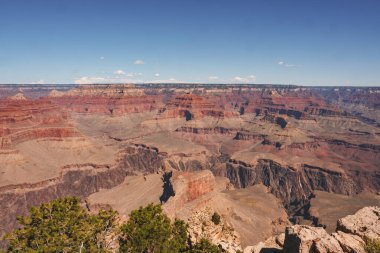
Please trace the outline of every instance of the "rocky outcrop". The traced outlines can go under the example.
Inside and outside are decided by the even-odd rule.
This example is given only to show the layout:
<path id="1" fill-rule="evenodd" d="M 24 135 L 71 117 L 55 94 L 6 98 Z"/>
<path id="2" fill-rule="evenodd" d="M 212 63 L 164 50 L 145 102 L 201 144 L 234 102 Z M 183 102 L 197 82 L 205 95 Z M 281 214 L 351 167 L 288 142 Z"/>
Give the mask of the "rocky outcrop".
<path id="1" fill-rule="evenodd" d="M 380 240 L 379 222 L 380 220 L 380 207 L 365 207 L 354 214 L 341 219 L 338 222 L 337 230 L 335 233 L 329 234 L 321 227 L 314 227 L 303 225 L 294 225 L 285 229 L 285 241 L 277 243 L 275 237 L 269 238 L 266 242 L 262 242 L 254 246 L 247 247 L 244 252 L 265 253 L 263 252 L 294 253 L 365 253 L 364 245 L 366 240 Z"/>
<path id="2" fill-rule="evenodd" d="M 365 253 L 364 246 L 364 241 L 358 236 L 338 231 L 330 235 L 326 234 L 322 229 L 308 226 L 301 226 L 302 228 L 296 226 L 288 228 L 288 239 L 286 249 L 284 248 L 285 240 L 285 233 L 278 236 L 268 238 L 265 242 L 261 242 L 254 246 L 249 246 L 244 249 L 244 253 L 282 253 L 289 252 L 296 253 L 307 252 L 305 253 L 315 252 L 354 253 Z"/>
<path id="3" fill-rule="evenodd" d="M 380 207 L 366 207 L 361 209 L 354 214 L 338 220 L 337 226 L 337 230 L 356 235 L 360 236 L 362 238 L 367 238 L 373 240 L 380 238 Z"/>
<path id="4" fill-rule="evenodd" d="M 241 250 L 240 245 L 241 245 L 240 238 L 238 234 L 230 223 L 229 224 L 222 214 L 218 225 L 212 221 L 212 217 L 215 212 L 211 199 L 217 198 L 219 191 L 225 189 L 226 185 L 223 187 L 217 184 L 216 180 L 211 171 L 204 170 L 195 172 L 173 172 L 173 176 L 170 178 L 172 189 L 174 193 L 166 202 L 163 207 L 166 214 L 173 219 L 180 217 L 186 221 L 189 226 L 188 230 L 192 243 L 196 243 L 203 238 L 205 238 L 220 246 L 228 252 L 236 252 L 236 250 Z"/>
<path id="5" fill-rule="evenodd" d="M 164 161 L 165 165 L 164 167 L 167 169 L 173 169 L 179 171 L 191 171 L 210 170 L 213 165 L 219 162 L 219 160 L 214 158 L 213 156 L 209 156 L 204 152 L 200 152 L 202 153 L 190 154 L 178 153 L 170 155 L 167 155 Z"/>
<path id="6" fill-rule="evenodd" d="M 164 210 L 170 215 L 168 216 L 174 217 L 177 211 L 178 213 L 183 207 L 184 209 L 185 204 L 190 202 L 206 194 L 212 192 L 216 188 L 216 184 L 215 179 L 211 171 L 206 170 L 202 171 L 190 173 L 188 172 L 182 172 L 179 174 L 175 174 L 172 180 L 173 188 L 175 194 L 175 198 L 170 198 L 165 205 Z"/>
<path id="7" fill-rule="evenodd" d="M 295 225 L 286 229 L 285 234 L 285 238 L 283 252 L 286 253 L 297 253 L 295 252 L 303 253 L 316 252 L 323 253 L 321 252 L 332 253 L 334 252 L 339 253 L 343 253 L 339 243 L 336 239 L 327 233 L 323 228 L 319 227 L 313 227 L 301 225 Z"/>
<path id="8" fill-rule="evenodd" d="M 234 253 L 238 250 L 241 250 L 240 243 L 240 239 L 238 235 L 234 230 L 232 226 L 229 225 L 222 217 L 219 224 L 215 224 L 212 220 L 212 217 L 215 211 L 210 207 L 206 207 L 202 209 L 195 212 L 187 221 L 189 226 L 188 228 L 190 239 L 193 243 L 197 243 L 199 241 L 203 238 L 210 240 L 213 244 L 221 246 L 225 251 L 229 252 Z"/>
<path id="9" fill-rule="evenodd" d="M 364 247 L 365 241 L 360 237 L 356 235 L 339 231 L 330 235 L 323 228 L 306 226 L 295 225 L 287 228 L 286 233 L 283 250 L 280 252 L 287 253 L 311 253 L 309 252 L 316 253 L 353 253 L 365 253 Z M 379 239 L 380 237 L 375 238 Z"/>
<path id="10" fill-rule="evenodd" d="M 163 165 L 163 159 L 165 156 L 165 154 L 159 152 L 157 148 L 147 146 L 143 144 L 133 144 L 126 147 L 121 151 L 118 154 L 117 164 L 124 169 L 127 175 L 133 175 L 149 173 L 153 173 L 158 171 L 162 169 Z"/>
<path id="11" fill-rule="evenodd" d="M 282 252 L 282 250 L 284 243 L 285 237 L 285 233 L 280 234 L 280 235 L 268 238 L 265 242 L 259 242 L 257 245 L 253 246 L 249 246 L 244 249 L 244 253 L 259 253 L 263 251 L 263 253 L 278 253 Z"/>
<path id="12" fill-rule="evenodd" d="M 363 239 L 356 235 L 350 234 L 345 233 L 341 231 L 337 231 L 337 232 L 332 234 L 332 237 L 336 239 L 344 252 L 349 252 L 349 253 L 353 252 L 358 253 L 365 253 L 365 251 L 363 248 L 364 243 L 365 243 Z"/>

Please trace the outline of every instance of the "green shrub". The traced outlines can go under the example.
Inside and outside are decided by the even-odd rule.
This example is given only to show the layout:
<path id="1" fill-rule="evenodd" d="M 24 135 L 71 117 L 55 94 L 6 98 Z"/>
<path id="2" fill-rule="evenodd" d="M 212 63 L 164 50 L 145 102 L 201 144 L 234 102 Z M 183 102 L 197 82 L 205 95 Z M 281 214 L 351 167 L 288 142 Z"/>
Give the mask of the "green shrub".
<path id="1" fill-rule="evenodd" d="M 224 250 L 213 244 L 209 241 L 208 240 L 203 238 L 196 244 L 194 246 L 190 252 L 195 253 L 220 253 L 224 252 Z"/>
<path id="2" fill-rule="evenodd" d="M 212 214 L 212 219 L 211 219 L 214 224 L 216 225 L 220 224 L 221 219 L 220 215 L 216 212 L 214 212 L 213 216 Z"/>
<path id="3" fill-rule="evenodd" d="M 365 246 L 364 244 L 365 252 L 368 253 L 380 253 L 380 240 L 373 240 L 367 239 L 369 240 L 365 240 Z"/>
<path id="4" fill-rule="evenodd" d="M 172 224 L 169 218 L 163 213 L 160 205 L 149 204 L 147 207 L 141 207 L 137 210 L 132 211 L 130 215 L 130 219 L 121 227 L 122 235 L 120 242 L 120 252 L 126 252 L 136 253 L 145 252 L 182 252 L 187 250 L 187 226 L 184 221 L 177 220 Z"/>
<path id="5" fill-rule="evenodd" d="M 80 199 L 76 197 L 66 197 L 53 200 L 48 203 L 44 203 L 37 207 L 31 207 L 29 216 L 20 216 L 17 219 L 22 227 L 7 234 L 5 238 L 9 243 L 8 252 L 98 252 L 106 250 L 106 245 L 98 240 L 104 232 L 111 230 L 115 227 L 115 221 L 117 213 L 113 210 L 101 211 L 96 215 L 91 215 L 84 210 L 80 205 Z"/>
<path id="6" fill-rule="evenodd" d="M 163 253 L 217 253 L 224 252 L 221 248 L 204 239 L 193 246 L 189 240 L 187 230 L 188 226 L 183 220 L 177 220 L 173 222 L 164 214 L 160 205 L 149 204 L 131 212 L 128 221 L 119 227 L 117 223 L 118 218 L 116 210 L 102 210 L 95 214 L 89 214 L 80 204 L 80 199 L 76 197 L 66 197 L 57 199 L 31 208 L 29 216 L 17 217 L 21 227 L 9 233 L 5 237 L 9 245 L 8 252 L 28 252 L 67 253 L 76 252 L 85 253 L 89 252 L 100 253 L 110 252 L 110 241 L 119 240 L 120 252 L 137 253 L 144 253 L 148 252 Z M 215 220 L 220 223 L 220 217 L 217 213 Z"/>

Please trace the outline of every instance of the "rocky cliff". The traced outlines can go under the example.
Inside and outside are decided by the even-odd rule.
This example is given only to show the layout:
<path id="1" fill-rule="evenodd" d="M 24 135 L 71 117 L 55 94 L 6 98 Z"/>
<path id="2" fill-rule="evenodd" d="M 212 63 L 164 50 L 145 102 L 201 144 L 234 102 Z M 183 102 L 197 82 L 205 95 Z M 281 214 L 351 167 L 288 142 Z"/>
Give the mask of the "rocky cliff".
<path id="1" fill-rule="evenodd" d="M 0 102 L 0 123 L 2 127 L 0 130 L 0 149 L 12 149 L 17 144 L 26 141 L 40 138 L 55 137 L 69 137 L 80 136 L 80 134 L 72 125 L 66 112 L 50 101 L 45 99 L 31 100 L 17 100 L 9 99 Z"/>
<path id="2" fill-rule="evenodd" d="M 283 201 L 285 207 L 290 214 L 294 214 L 307 204 L 309 200 L 313 195 L 313 190 L 319 190 L 349 195 L 356 194 L 362 190 L 362 186 L 353 179 L 342 173 L 304 164 L 298 169 L 289 166 L 285 166 L 271 160 L 263 160 L 258 160 L 256 164 L 248 164 L 241 161 L 231 160 L 227 162 L 225 170 L 217 170 L 215 173 L 228 177 L 233 184 L 237 187 L 245 187 L 261 183 L 268 187 L 272 193 Z"/>
<path id="3" fill-rule="evenodd" d="M 119 167 L 122 167 L 125 171 L 127 175 L 146 174 L 155 173 L 163 168 L 163 159 L 165 155 L 160 153 L 157 148 L 147 146 L 143 144 L 133 144 L 126 147 L 118 153 L 117 163 Z"/>

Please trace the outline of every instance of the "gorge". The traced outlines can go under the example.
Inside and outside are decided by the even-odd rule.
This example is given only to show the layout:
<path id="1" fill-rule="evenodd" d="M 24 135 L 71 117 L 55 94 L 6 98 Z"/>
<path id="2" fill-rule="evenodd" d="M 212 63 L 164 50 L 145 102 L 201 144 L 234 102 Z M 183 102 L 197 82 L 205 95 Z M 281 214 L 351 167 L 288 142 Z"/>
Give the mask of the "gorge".
<path id="1" fill-rule="evenodd" d="M 169 217 L 192 221 L 193 230 L 199 229 L 196 219 L 216 210 L 235 232 L 231 234 L 217 234 L 224 240 L 232 240 L 233 249 L 244 248 L 280 234 L 291 223 L 330 227 L 344 216 L 354 213 L 365 205 L 380 205 L 380 88 L 370 87 L 315 87 L 263 85 L 147 84 L 93 85 L 0 85 L 0 220 L 0 236 L 17 227 L 16 216 L 26 214 L 31 207 L 58 197 L 81 196 L 90 211 L 106 206 L 112 207 L 125 216 L 132 210 L 149 201 L 162 204 Z M 338 195 L 358 203 L 350 214 L 333 205 L 334 200 L 341 199 Z M 327 203 L 337 211 L 333 219 L 320 208 Z M 165 181 L 174 191 L 163 202 L 160 198 L 166 190 Z"/>

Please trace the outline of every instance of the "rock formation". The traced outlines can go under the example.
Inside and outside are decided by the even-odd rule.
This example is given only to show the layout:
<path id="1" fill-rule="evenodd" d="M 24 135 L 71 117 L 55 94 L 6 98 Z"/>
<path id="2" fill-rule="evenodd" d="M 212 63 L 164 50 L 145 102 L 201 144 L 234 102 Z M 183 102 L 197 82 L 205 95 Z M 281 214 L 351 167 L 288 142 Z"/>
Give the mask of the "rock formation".
<path id="1" fill-rule="evenodd" d="M 287 228 L 285 232 L 285 238 L 283 242 L 278 237 L 269 239 L 266 241 L 255 246 L 247 247 L 244 252 L 265 253 L 263 252 L 304 253 L 320 253 L 324 252 L 339 253 L 365 253 L 364 245 L 366 240 L 380 240 L 379 226 L 380 214 L 380 207 L 365 207 L 354 214 L 341 219 L 338 222 L 337 230 L 335 233 L 329 234 L 321 227 L 314 227 L 303 225 L 295 225 Z"/>
<path id="2" fill-rule="evenodd" d="M 233 253 L 241 249 L 240 245 L 241 245 L 239 236 L 236 232 L 232 226 L 222 219 L 219 224 L 213 224 L 212 217 L 215 212 L 212 208 L 206 207 L 202 209 L 195 212 L 187 221 L 189 225 L 188 231 L 189 231 L 191 242 L 195 243 L 199 241 L 203 238 L 210 240 L 214 244 L 219 245 L 228 252 Z"/>
<path id="3" fill-rule="evenodd" d="M 339 220 L 337 224 L 337 230 L 356 235 L 360 236 L 362 238 L 367 238 L 373 240 L 380 238 L 380 207 L 366 207 L 356 212 L 354 216 L 353 214 Z"/>

